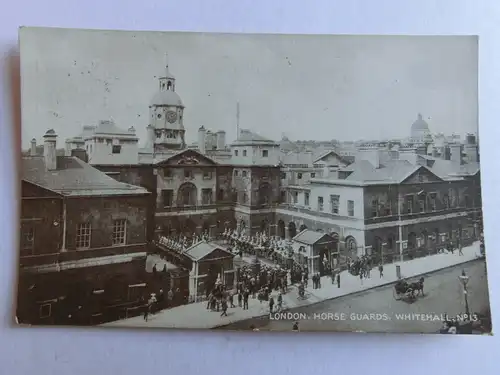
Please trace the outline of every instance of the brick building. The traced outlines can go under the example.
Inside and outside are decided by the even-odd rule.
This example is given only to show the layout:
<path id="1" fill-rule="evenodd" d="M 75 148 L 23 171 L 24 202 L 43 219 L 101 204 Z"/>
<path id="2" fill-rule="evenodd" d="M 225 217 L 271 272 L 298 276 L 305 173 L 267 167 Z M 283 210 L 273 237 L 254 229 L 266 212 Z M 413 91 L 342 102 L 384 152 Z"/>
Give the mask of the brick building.
<path id="1" fill-rule="evenodd" d="M 56 156 L 56 133 L 50 129 L 44 137 L 44 155 L 24 157 L 22 161 L 22 180 L 21 229 L 18 318 L 21 323 L 86 324 L 92 321 L 116 319 L 128 307 L 138 303 L 145 285 L 145 265 L 147 245 L 146 231 L 147 205 L 150 193 L 142 188 L 118 182 L 76 157 Z"/>

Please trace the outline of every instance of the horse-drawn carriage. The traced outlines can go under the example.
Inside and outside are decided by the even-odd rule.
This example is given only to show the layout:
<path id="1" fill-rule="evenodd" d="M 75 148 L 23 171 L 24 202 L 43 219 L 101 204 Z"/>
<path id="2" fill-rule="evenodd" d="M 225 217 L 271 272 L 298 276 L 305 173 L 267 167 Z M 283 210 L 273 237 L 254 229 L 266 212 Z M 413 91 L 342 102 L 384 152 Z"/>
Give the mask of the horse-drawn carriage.
<path id="1" fill-rule="evenodd" d="M 395 300 L 404 300 L 411 303 L 415 301 L 418 295 L 424 295 L 424 279 L 422 276 L 418 281 L 414 282 L 409 282 L 404 279 L 398 281 L 394 286 L 393 295 Z"/>

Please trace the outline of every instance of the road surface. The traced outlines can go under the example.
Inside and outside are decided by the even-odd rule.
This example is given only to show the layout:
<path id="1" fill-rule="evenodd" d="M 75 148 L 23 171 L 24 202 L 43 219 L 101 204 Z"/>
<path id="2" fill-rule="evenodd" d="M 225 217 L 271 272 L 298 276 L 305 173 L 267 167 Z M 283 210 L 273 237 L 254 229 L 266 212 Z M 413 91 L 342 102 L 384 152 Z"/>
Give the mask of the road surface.
<path id="1" fill-rule="evenodd" d="M 484 261 L 476 261 L 452 268 L 428 274 L 425 278 L 424 290 L 425 294 L 412 303 L 401 301 L 396 301 L 393 296 L 393 285 L 378 288 L 305 307 L 290 310 L 292 316 L 286 316 L 278 315 L 241 321 L 218 329 L 243 330 L 248 330 L 252 325 L 262 330 L 290 331 L 297 316 L 301 331 L 341 331 L 387 332 L 400 333 L 404 332 L 423 333 L 436 333 L 442 325 L 442 314 L 453 316 L 465 313 L 465 303 L 463 287 L 459 279 L 463 268 L 469 277 L 468 288 L 468 300 L 471 313 L 476 312 L 484 312 L 489 306 L 489 300 Z"/>

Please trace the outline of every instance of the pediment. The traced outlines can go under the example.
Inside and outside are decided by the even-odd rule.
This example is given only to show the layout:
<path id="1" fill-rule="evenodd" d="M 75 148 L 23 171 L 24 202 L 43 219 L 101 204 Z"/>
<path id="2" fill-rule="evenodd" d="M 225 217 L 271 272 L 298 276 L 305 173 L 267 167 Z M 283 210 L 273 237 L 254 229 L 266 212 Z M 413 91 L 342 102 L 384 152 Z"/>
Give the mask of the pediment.
<path id="1" fill-rule="evenodd" d="M 159 166 L 197 166 L 195 165 L 204 166 L 214 166 L 218 164 L 215 161 L 208 157 L 194 150 L 185 150 L 173 155 L 157 164 Z"/>
<path id="2" fill-rule="evenodd" d="M 213 251 L 206 255 L 201 258 L 200 260 L 206 261 L 214 259 L 220 259 L 227 258 L 229 259 L 234 257 L 235 256 L 231 253 L 222 249 L 218 248 L 217 248 L 213 250 Z"/>
<path id="3" fill-rule="evenodd" d="M 414 184 L 423 183 L 438 182 L 443 181 L 443 180 L 428 169 L 424 167 L 420 167 L 410 175 L 403 180 L 402 183 L 405 184 Z"/>

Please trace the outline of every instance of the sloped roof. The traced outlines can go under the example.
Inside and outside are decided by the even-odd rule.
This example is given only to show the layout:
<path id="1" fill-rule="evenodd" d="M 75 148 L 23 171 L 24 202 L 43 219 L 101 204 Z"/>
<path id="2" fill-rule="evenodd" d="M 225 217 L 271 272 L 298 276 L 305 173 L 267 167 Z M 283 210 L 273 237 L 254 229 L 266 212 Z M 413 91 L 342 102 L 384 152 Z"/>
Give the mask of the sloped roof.
<path id="1" fill-rule="evenodd" d="M 368 161 L 364 160 L 360 160 L 341 170 L 346 171 L 353 171 L 353 173 L 346 178 L 346 180 L 366 182 L 391 182 L 400 183 L 421 168 L 430 169 L 424 166 L 411 164 L 409 161 L 403 160 L 391 160 L 381 164 L 380 168 L 376 168 Z"/>
<path id="2" fill-rule="evenodd" d="M 266 138 L 262 136 L 247 129 L 241 129 L 239 134 L 237 138 L 231 145 L 240 145 L 255 144 L 260 145 L 264 144 L 268 145 L 277 146 L 279 145 L 274 141 Z"/>
<path id="3" fill-rule="evenodd" d="M 23 180 L 37 185 L 65 196 L 97 196 L 120 195 L 137 195 L 150 194 L 147 190 L 141 187 L 127 184 L 118 181 L 110 177 L 79 159 L 75 157 L 57 156 L 57 170 L 47 171 L 43 157 L 23 157 L 21 168 Z"/>
<path id="4" fill-rule="evenodd" d="M 313 163 L 316 163 L 320 161 L 326 157 L 330 155 L 334 155 L 336 157 L 340 160 L 347 163 L 347 160 L 342 156 L 335 151 L 330 149 L 323 152 L 313 160 Z"/>
<path id="5" fill-rule="evenodd" d="M 282 163 L 286 165 L 311 165 L 312 163 L 313 157 L 311 153 L 305 152 L 290 152 L 282 155 Z"/>
<path id="6" fill-rule="evenodd" d="M 313 245 L 326 236 L 329 237 L 332 237 L 327 234 L 307 229 L 306 229 L 294 236 L 293 240 L 307 245 Z M 333 238 L 330 239 L 333 240 Z"/>
<path id="7" fill-rule="evenodd" d="M 473 176 L 478 173 L 480 169 L 480 165 L 478 162 L 474 162 L 463 164 L 459 164 L 451 160 L 446 160 L 429 156 L 420 156 L 429 161 L 428 168 L 435 174 L 441 178 L 445 180 L 452 180 L 463 177 L 468 176 Z"/>
<path id="8" fill-rule="evenodd" d="M 219 250 L 228 254 L 228 257 L 233 257 L 234 255 L 232 253 L 221 247 L 215 246 L 207 242 L 203 241 L 196 244 L 185 250 L 183 254 L 184 254 L 191 258 L 192 260 L 197 261 L 203 259 L 214 251 Z"/>

